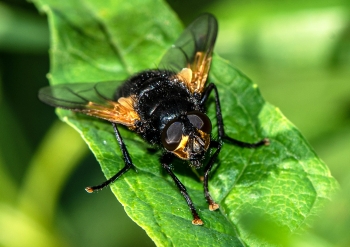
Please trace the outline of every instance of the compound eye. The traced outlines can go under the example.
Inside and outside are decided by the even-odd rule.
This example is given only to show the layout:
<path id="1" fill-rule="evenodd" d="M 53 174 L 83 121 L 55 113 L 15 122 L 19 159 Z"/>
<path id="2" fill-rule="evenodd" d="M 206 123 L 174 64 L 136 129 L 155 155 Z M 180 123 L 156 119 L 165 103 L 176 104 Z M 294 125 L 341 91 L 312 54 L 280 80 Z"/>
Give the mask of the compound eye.
<path id="1" fill-rule="evenodd" d="M 210 135 L 212 128 L 211 122 L 207 115 L 204 114 L 198 111 L 188 112 L 187 116 L 192 125 L 198 129 Z"/>
<path id="2" fill-rule="evenodd" d="M 183 127 L 181 122 L 175 121 L 176 122 L 171 122 L 166 125 L 162 133 L 161 139 L 164 147 L 169 151 L 172 151 L 176 149 L 180 143 L 182 138 L 182 127 Z"/>

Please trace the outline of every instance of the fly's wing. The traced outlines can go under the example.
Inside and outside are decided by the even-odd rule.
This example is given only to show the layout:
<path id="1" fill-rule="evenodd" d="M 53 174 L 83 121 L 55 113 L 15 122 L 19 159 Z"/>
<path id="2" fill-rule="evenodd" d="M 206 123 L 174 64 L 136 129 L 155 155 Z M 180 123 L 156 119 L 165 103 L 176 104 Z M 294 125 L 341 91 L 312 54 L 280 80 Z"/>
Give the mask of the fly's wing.
<path id="1" fill-rule="evenodd" d="M 64 84 L 46 87 L 41 89 L 38 95 L 40 100 L 49 105 L 78 112 L 88 115 L 124 125 L 133 128 L 135 124 L 135 121 L 140 118 L 134 108 L 134 101 L 132 96 L 124 97 L 114 100 L 114 94 L 120 83 L 116 82 L 101 82 L 96 84 L 92 83 L 86 83 Z"/>
<path id="2" fill-rule="evenodd" d="M 167 52 L 162 59 L 159 66 L 162 69 L 170 70 L 176 72 L 192 93 L 202 93 L 207 79 L 210 67 L 213 50 L 217 36 L 218 26 L 216 18 L 210 14 L 203 14 L 190 24 L 184 31 L 172 47 Z"/>

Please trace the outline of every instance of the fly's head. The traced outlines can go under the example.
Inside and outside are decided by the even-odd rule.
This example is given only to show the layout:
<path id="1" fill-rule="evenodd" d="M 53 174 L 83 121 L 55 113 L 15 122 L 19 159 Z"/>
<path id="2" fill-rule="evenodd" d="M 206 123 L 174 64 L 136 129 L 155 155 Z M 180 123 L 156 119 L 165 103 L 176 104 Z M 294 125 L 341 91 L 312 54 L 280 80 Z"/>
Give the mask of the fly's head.
<path id="1" fill-rule="evenodd" d="M 167 151 L 171 152 L 178 157 L 185 160 L 189 160 L 192 166 L 198 168 L 202 166 L 201 160 L 203 159 L 206 152 L 209 146 L 210 142 L 210 135 L 212 128 L 211 122 L 207 115 L 198 111 L 192 111 L 173 120 L 166 124 L 166 125 L 162 132 L 161 137 L 162 143 L 164 147 Z"/>

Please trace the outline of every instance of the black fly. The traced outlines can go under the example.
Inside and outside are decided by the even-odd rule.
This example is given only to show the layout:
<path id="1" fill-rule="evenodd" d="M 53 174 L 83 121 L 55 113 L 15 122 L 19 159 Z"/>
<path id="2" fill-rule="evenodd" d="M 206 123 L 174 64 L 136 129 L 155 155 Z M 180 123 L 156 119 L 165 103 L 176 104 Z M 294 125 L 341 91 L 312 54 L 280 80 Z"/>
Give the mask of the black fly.
<path id="1" fill-rule="evenodd" d="M 50 105 L 83 113 L 92 116 L 104 119 L 112 123 L 116 137 L 124 157 L 125 165 L 118 173 L 100 185 L 85 188 L 88 193 L 99 190 L 109 185 L 134 166 L 128 151 L 118 130 L 117 123 L 126 126 L 131 130 L 139 134 L 148 142 L 161 148 L 163 152 L 160 161 L 163 167 L 172 178 L 187 202 L 193 216 L 192 223 L 196 225 L 203 224 L 185 187 L 171 170 L 170 165 L 174 157 L 189 161 L 190 165 L 196 168 L 202 167 L 205 154 L 211 148 L 215 149 L 204 169 L 204 195 L 211 211 L 218 209 L 219 205 L 212 199 L 208 189 L 208 182 L 209 174 L 220 151 L 224 140 L 236 145 L 243 147 L 253 148 L 270 144 L 267 138 L 256 143 L 250 144 L 233 139 L 225 135 L 218 91 L 214 83 L 206 84 L 211 62 L 213 50 L 217 35 L 218 27 L 216 18 L 209 14 L 204 14 L 191 23 L 165 55 L 161 61 L 158 69 L 143 71 L 131 77 L 120 86 L 118 82 L 102 82 L 95 84 L 88 83 L 64 84 L 44 88 L 39 91 L 39 99 Z M 211 93 L 214 93 L 218 131 L 218 140 L 211 139 L 212 124 L 205 111 L 205 103 Z"/>

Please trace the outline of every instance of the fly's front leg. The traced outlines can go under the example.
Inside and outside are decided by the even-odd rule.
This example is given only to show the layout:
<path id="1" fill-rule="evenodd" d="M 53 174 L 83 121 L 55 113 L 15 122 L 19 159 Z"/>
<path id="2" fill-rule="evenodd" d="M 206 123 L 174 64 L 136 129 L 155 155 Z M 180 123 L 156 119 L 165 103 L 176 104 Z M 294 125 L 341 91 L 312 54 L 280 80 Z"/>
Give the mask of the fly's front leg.
<path id="1" fill-rule="evenodd" d="M 130 156 L 120 134 L 116 124 L 114 123 L 112 123 L 117 140 L 123 155 L 125 166 L 117 173 L 112 177 L 103 183 L 99 185 L 96 186 L 86 187 L 85 190 L 90 193 L 100 190 L 106 187 L 115 181 L 122 175 L 135 165 L 133 165 L 133 164 Z"/>
<path id="2" fill-rule="evenodd" d="M 186 188 L 175 175 L 172 171 L 169 165 L 173 157 L 170 153 L 165 153 L 161 158 L 161 163 L 163 167 L 172 178 L 186 201 L 191 211 L 193 217 L 192 224 L 197 225 L 202 225 L 204 224 L 202 220 L 200 218 L 190 197 L 187 192 L 187 190 Z"/>
<path id="3" fill-rule="evenodd" d="M 209 210 L 212 211 L 216 210 L 219 208 L 219 204 L 215 203 L 215 202 L 212 198 L 209 192 L 208 186 L 209 174 L 214 164 L 217 157 L 220 152 L 222 145 L 222 144 L 216 141 L 211 141 L 210 146 L 210 148 L 216 148 L 216 150 L 214 154 L 211 157 L 204 171 L 204 179 L 203 183 L 204 189 L 205 198 L 207 202 L 209 205 Z"/>
<path id="4" fill-rule="evenodd" d="M 206 88 L 203 94 L 201 101 L 201 106 L 204 106 L 205 103 L 207 99 L 208 99 L 211 92 L 214 91 L 215 96 L 216 114 L 218 130 L 219 138 L 219 142 L 223 141 L 221 140 L 226 140 L 235 145 L 242 147 L 251 148 L 255 148 L 264 145 L 269 145 L 269 139 L 265 138 L 255 143 L 248 143 L 237 140 L 230 137 L 225 134 L 223 121 L 220 102 L 218 91 L 216 85 L 212 83 L 210 83 Z"/>
<path id="5" fill-rule="evenodd" d="M 214 83 L 210 83 L 205 90 L 201 99 L 201 105 L 203 107 L 211 92 L 214 91 L 215 95 L 216 114 L 218 130 L 218 141 L 211 140 L 210 148 L 216 148 L 215 153 L 211 157 L 206 167 L 205 166 L 204 181 L 203 185 L 204 187 L 204 191 L 205 197 L 209 205 L 209 210 L 213 211 L 219 208 L 219 204 L 215 203 L 211 196 L 209 192 L 208 186 L 209 174 L 212 168 L 215 161 L 221 150 L 223 140 L 227 140 L 231 143 L 241 147 L 253 148 L 258 147 L 264 145 L 269 145 L 269 140 L 266 138 L 258 142 L 254 143 L 248 143 L 233 139 L 225 134 L 220 102 L 218 92 Z"/>

